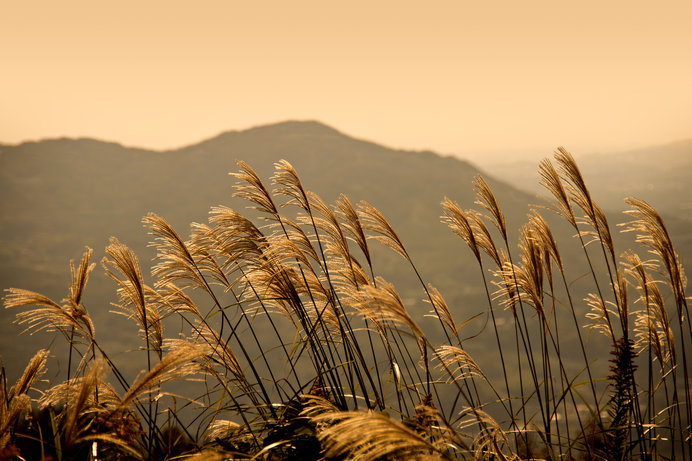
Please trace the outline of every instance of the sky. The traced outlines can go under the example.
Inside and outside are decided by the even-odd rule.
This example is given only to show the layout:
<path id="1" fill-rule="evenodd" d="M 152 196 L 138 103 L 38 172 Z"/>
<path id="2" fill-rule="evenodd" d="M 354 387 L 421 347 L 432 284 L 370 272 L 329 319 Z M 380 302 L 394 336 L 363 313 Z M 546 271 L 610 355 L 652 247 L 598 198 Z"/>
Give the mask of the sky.
<path id="1" fill-rule="evenodd" d="M 195 143 L 223 132 L 287 120 L 319 120 L 347 134 L 398 148 L 425 149 L 465 157 L 502 155 L 506 159 L 549 155 L 559 144 L 576 153 L 613 151 L 692 138 L 692 1 L 680 1 L 462 1 L 269 1 L 71 1 L 0 1 L 0 144 L 57 137 L 89 137 L 160 150 Z"/>

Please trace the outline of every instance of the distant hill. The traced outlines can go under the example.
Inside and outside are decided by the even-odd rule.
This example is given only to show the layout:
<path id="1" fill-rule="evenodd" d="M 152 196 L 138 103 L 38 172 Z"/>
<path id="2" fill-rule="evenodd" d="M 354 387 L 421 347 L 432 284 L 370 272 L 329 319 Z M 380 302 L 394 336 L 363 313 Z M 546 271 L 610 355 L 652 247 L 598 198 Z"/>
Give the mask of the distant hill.
<path id="1" fill-rule="evenodd" d="M 657 208 L 663 214 L 692 221 L 692 193 L 690 189 L 690 178 L 692 178 L 692 138 L 674 143 L 633 150 L 604 154 L 579 155 L 575 152 L 576 157 L 594 198 L 606 209 L 617 211 L 625 209 L 623 197 L 632 196 L 645 199 Z M 504 162 L 496 160 L 486 166 L 497 177 L 520 189 L 537 194 L 544 194 L 538 183 L 537 163 L 533 162 Z"/>
<path id="2" fill-rule="evenodd" d="M 305 186 L 331 203 L 343 192 L 354 202 L 365 199 L 381 210 L 397 229 L 426 279 L 446 287 L 464 286 L 464 290 L 454 290 L 467 301 L 482 293 L 478 285 L 479 275 L 469 259 L 469 251 L 440 221 L 442 199 L 447 195 L 468 207 L 474 202 L 471 180 L 479 171 L 468 163 L 428 152 L 394 150 L 366 141 L 355 139 L 317 122 L 288 122 L 241 131 L 230 131 L 203 142 L 172 151 L 155 152 L 89 139 L 54 139 L 0 148 L 0 288 L 19 287 L 38 291 L 59 300 L 67 294 L 69 279 L 68 260 L 79 258 L 85 245 L 95 248 L 95 261 L 101 260 L 110 235 L 114 235 L 135 249 L 146 268 L 154 254 L 147 246 L 149 240 L 140 219 L 151 210 L 167 218 L 186 237 L 190 221 L 206 222 L 209 207 L 223 203 L 241 209 L 249 204 L 232 199 L 234 179 L 227 174 L 237 170 L 236 160 L 244 160 L 254 167 L 269 186 L 274 162 L 285 158 L 298 169 Z M 114 343 L 134 343 L 136 332 L 119 317 L 107 313 L 114 298 L 114 286 L 97 267 L 86 292 L 86 304 L 96 322 L 97 332 Z M 49 342 L 42 336 L 16 338 L 20 328 L 11 324 L 15 312 L 1 310 L 0 315 L 0 353 L 5 361 L 26 361 L 36 348 Z M 376 269 L 398 284 L 404 298 L 420 299 L 419 287 L 410 270 L 387 249 L 376 262 Z M 520 222 L 531 197 L 507 185 L 489 179 L 503 203 L 507 206 L 510 222 Z M 61 343 L 56 352 L 60 355 L 65 348 Z"/>
<path id="3" fill-rule="evenodd" d="M 275 161 L 286 159 L 296 167 L 307 187 L 331 201 L 343 192 L 356 201 L 366 198 L 391 218 L 412 245 L 426 245 L 416 240 L 416 232 L 426 232 L 429 226 L 445 228 L 439 222 L 439 203 L 446 194 L 470 205 L 473 201 L 469 183 L 479 171 L 466 162 L 428 152 L 398 151 L 347 136 L 316 122 L 287 122 L 238 132 L 229 132 L 195 145 L 167 152 L 154 152 L 88 139 L 60 139 L 26 143 L 0 149 L 0 210 L 2 214 L 0 239 L 12 245 L 2 247 L 2 262 L 13 267 L 42 267 L 49 259 L 61 261 L 78 253 L 84 244 L 103 246 L 108 236 L 114 233 L 126 240 L 143 241 L 140 218 L 149 211 L 159 212 L 179 228 L 194 220 L 205 220 L 209 206 L 231 202 L 233 180 L 227 173 L 237 170 L 236 160 L 244 160 L 253 166 L 268 183 Z M 495 182 L 497 193 L 511 204 L 525 203 L 528 197 L 503 183 Z"/>
<path id="4" fill-rule="evenodd" d="M 151 210 L 163 216 L 185 237 L 190 221 L 205 222 L 210 206 L 224 204 L 240 209 L 248 205 L 232 198 L 234 180 L 227 174 L 237 170 L 236 160 L 244 160 L 256 169 L 269 187 L 274 162 L 284 158 L 295 166 L 306 188 L 315 192 L 330 204 L 343 192 L 355 203 L 366 199 L 388 218 L 401 237 L 426 281 L 437 285 L 461 320 L 487 309 L 480 275 L 468 249 L 440 220 L 442 200 L 446 195 L 468 208 L 476 199 L 470 182 L 480 171 L 468 162 L 430 152 L 396 150 L 346 135 L 321 123 L 293 121 L 239 131 L 230 131 L 195 145 L 164 152 L 130 148 L 91 139 L 55 139 L 0 147 L 0 288 L 17 287 L 34 290 L 61 300 L 67 293 L 69 281 L 68 260 L 79 258 L 85 244 L 95 248 L 95 261 L 102 259 L 109 237 L 113 234 L 136 250 L 146 269 L 153 255 L 140 219 Z M 114 298 L 114 286 L 97 267 L 87 289 L 85 302 L 96 322 L 97 335 L 119 348 L 135 342 L 136 333 L 123 318 L 107 313 Z M 0 354 L 11 373 L 16 372 L 37 348 L 49 345 L 45 336 L 17 338 L 20 328 L 10 323 L 15 313 L 3 310 L 0 314 Z M 505 213 L 513 242 L 531 204 L 537 202 L 529 187 L 523 187 L 528 193 L 494 178 L 503 177 L 503 171 L 494 171 L 487 177 Z M 411 270 L 390 251 L 382 250 L 375 262 L 375 269 L 397 284 L 397 288 L 414 309 L 428 309 L 419 301 L 423 294 Z M 54 351 L 60 357 L 67 349 L 59 339 Z M 568 258 L 579 258 L 576 248 L 565 249 Z M 689 228 L 679 225 L 676 231 L 689 237 Z M 556 230 L 569 238 L 571 231 L 565 226 Z"/>
<path id="5" fill-rule="evenodd" d="M 253 166 L 268 184 L 276 161 L 286 159 L 296 167 L 306 186 L 331 203 L 342 192 L 355 202 L 365 199 L 380 209 L 389 218 L 415 254 L 427 259 L 433 248 L 455 240 L 440 222 L 440 201 L 447 195 L 468 207 L 475 201 L 470 181 L 480 171 L 466 162 L 428 152 L 394 150 L 369 142 L 352 138 L 318 122 L 287 122 L 243 131 L 228 132 L 198 144 L 172 151 L 154 152 L 88 139 L 60 139 L 26 143 L 0 150 L 0 232 L 3 287 L 16 280 L 17 269 L 62 275 L 70 257 L 77 257 L 86 243 L 98 251 L 105 246 L 110 235 L 115 235 L 137 248 L 143 248 L 148 239 L 140 224 L 141 217 L 151 210 L 164 216 L 184 234 L 190 221 L 204 221 L 210 206 L 220 204 L 246 207 L 246 203 L 231 200 L 233 180 L 227 173 L 237 170 L 236 160 L 244 160 Z M 531 197 L 490 177 L 491 183 L 506 206 L 511 219 L 522 220 Z"/>

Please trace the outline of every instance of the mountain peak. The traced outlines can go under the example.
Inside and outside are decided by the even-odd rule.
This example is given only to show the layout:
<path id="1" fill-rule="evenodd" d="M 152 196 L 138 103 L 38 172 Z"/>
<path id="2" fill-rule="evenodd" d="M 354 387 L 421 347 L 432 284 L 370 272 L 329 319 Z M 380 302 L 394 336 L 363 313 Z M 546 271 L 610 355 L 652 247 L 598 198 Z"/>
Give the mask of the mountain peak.
<path id="1" fill-rule="evenodd" d="M 348 138 L 350 137 L 329 126 L 321 122 L 314 120 L 289 120 L 271 124 L 261 125 L 242 130 L 231 130 L 223 132 L 218 135 L 201 142 L 186 146 L 176 150 L 185 150 L 196 149 L 200 147 L 216 146 L 225 144 L 232 140 L 233 142 L 243 139 L 247 142 L 254 140 L 260 139 L 277 141 L 291 139 L 295 140 L 299 139 L 334 138 Z"/>
<path id="2" fill-rule="evenodd" d="M 226 132 L 229 133 L 261 133 L 262 135 L 287 136 L 332 136 L 336 135 L 341 136 L 346 136 L 334 128 L 316 120 L 288 120 L 272 124 L 260 125 L 245 130 Z"/>
<path id="3" fill-rule="evenodd" d="M 289 120 L 280 122 L 273 124 L 259 126 L 257 129 L 284 130 L 317 132 L 328 133 L 341 133 L 334 128 L 316 120 Z"/>

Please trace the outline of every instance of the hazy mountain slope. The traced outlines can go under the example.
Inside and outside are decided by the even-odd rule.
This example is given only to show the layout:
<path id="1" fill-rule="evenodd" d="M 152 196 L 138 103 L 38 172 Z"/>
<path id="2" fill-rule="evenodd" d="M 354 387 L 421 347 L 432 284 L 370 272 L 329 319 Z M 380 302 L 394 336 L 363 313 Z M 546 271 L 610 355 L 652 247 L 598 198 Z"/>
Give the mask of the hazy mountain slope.
<path id="1" fill-rule="evenodd" d="M 184 236 L 191 221 L 205 221 L 210 205 L 227 204 L 237 208 L 248 204 L 231 199 L 233 179 L 227 173 L 237 170 L 236 160 L 246 160 L 268 183 L 275 162 L 283 158 L 295 165 L 305 185 L 331 203 L 343 192 L 354 202 L 365 199 L 380 209 L 397 229 L 425 278 L 445 291 L 450 302 L 474 306 L 470 311 L 480 309 L 480 277 L 465 246 L 440 221 L 442 199 L 448 195 L 467 207 L 473 204 L 472 178 L 479 172 L 466 162 L 428 152 L 397 151 L 365 141 L 353 139 L 317 122 L 289 122 L 237 132 L 229 132 L 204 142 L 173 151 L 154 152 L 86 139 L 60 139 L 2 147 L 0 158 L 0 286 L 28 288 L 59 299 L 66 295 L 69 281 L 68 259 L 78 259 L 85 244 L 94 247 L 96 262 L 101 259 L 109 237 L 113 234 L 136 250 L 146 268 L 153 254 L 139 220 L 150 210 L 165 216 Z M 95 319 L 98 333 L 114 342 L 135 343 L 136 329 L 124 325 L 125 320 L 107 313 L 114 298 L 114 285 L 96 268 L 86 295 L 87 306 Z M 10 324 L 14 312 L 0 311 L 0 352 L 5 360 L 26 360 L 36 346 L 47 344 L 44 336 L 15 338 L 20 329 Z M 420 288 L 410 269 L 389 250 L 379 252 L 375 268 L 398 284 L 403 297 L 420 300 Z M 490 179 L 514 229 L 522 222 L 531 197 Z"/>
<path id="2" fill-rule="evenodd" d="M 331 202 L 342 192 L 355 202 L 364 198 L 381 209 L 392 221 L 409 245 L 424 249 L 431 244 L 423 237 L 447 233 L 445 226 L 439 223 L 440 202 L 447 194 L 469 207 L 474 200 L 470 181 L 479 172 L 468 163 L 427 152 L 396 151 L 371 143 L 354 139 L 316 122 L 289 122 L 240 132 L 229 132 L 199 144 L 175 151 L 160 153 L 126 148 L 119 145 L 91 140 L 53 140 L 5 148 L 0 152 L 1 240 L 13 243 L 2 248 L 3 264 L 13 268 L 42 266 L 50 260 L 62 265 L 87 243 L 99 250 L 106 244 L 108 235 L 116 235 L 126 241 L 141 244 L 147 240 L 138 221 L 150 210 L 162 214 L 179 228 L 194 220 L 205 220 L 209 206 L 231 202 L 233 179 L 226 173 L 237 170 L 236 160 L 246 160 L 269 182 L 274 162 L 285 158 L 297 168 L 306 186 Z M 529 197 L 503 184 L 490 180 L 507 207 L 510 217 L 522 219 Z"/>
<path id="3" fill-rule="evenodd" d="M 209 208 L 222 203 L 240 209 L 248 204 L 232 199 L 234 179 L 227 174 L 237 170 L 236 160 L 244 160 L 256 169 L 269 188 L 274 162 L 285 158 L 296 167 L 306 188 L 319 194 L 330 204 L 343 192 L 355 203 L 365 199 L 381 210 L 397 230 L 425 279 L 440 289 L 460 321 L 486 310 L 485 294 L 480 275 L 468 248 L 440 221 L 442 199 L 447 195 L 468 209 L 476 198 L 470 181 L 479 171 L 467 162 L 426 152 L 396 150 L 350 137 L 317 122 L 287 122 L 243 131 L 228 132 L 201 143 L 166 152 L 155 152 L 87 139 L 61 139 L 0 147 L 0 288 L 17 287 L 31 289 L 61 300 L 68 293 L 70 257 L 78 260 L 85 244 L 95 248 L 95 261 L 102 259 L 109 237 L 113 234 L 136 250 L 147 273 L 153 253 L 147 246 L 149 238 L 139 221 L 150 210 L 167 218 L 184 237 L 190 221 L 206 221 Z M 124 318 L 107 313 L 114 298 L 114 285 L 97 266 L 87 289 L 85 301 L 96 323 L 97 335 L 118 350 L 136 344 L 137 332 Z M 377 252 L 374 269 L 394 283 L 418 319 L 423 316 L 422 289 L 410 268 L 389 249 Z M 0 354 L 12 373 L 39 347 L 47 347 L 50 337 L 17 337 L 20 328 L 11 324 L 14 312 L 0 312 Z M 516 241 L 519 227 L 524 223 L 529 204 L 538 202 L 533 196 L 487 176 L 506 215 L 512 241 Z M 567 243 L 560 248 L 569 268 L 572 261 L 581 262 L 579 248 L 571 237 L 573 232 L 562 222 L 553 229 Z M 53 353 L 61 357 L 67 349 L 59 339 Z M 676 232 L 689 237 L 688 228 L 678 225 Z M 571 274 L 575 280 L 582 278 L 582 272 Z"/>
<path id="4" fill-rule="evenodd" d="M 618 194 L 644 198 L 658 208 L 661 212 L 690 220 L 692 220 L 692 193 L 690 189 L 690 178 L 692 178 L 692 139 L 674 143 L 607 155 L 589 155 L 582 159 L 584 174 L 593 184 L 594 193 L 602 195 L 608 206 L 616 207 L 622 201 L 617 199 Z"/>
<path id="5" fill-rule="evenodd" d="M 690 189 L 690 178 L 692 178 L 692 139 L 640 149 L 607 154 L 581 155 L 574 153 L 593 195 L 605 209 L 619 211 L 627 208 L 622 199 L 627 196 L 632 196 L 645 199 L 666 215 L 688 220 L 692 220 L 692 193 Z M 485 167 L 497 177 L 525 191 L 544 194 L 538 184 L 537 164 L 533 162 L 508 162 L 494 161 Z"/>

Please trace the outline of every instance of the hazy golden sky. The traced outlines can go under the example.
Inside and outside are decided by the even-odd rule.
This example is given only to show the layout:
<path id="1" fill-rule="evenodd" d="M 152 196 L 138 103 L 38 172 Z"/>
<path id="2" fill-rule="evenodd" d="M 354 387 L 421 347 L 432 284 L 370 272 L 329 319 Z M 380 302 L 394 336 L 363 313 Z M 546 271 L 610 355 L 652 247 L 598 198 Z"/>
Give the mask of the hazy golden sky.
<path id="1" fill-rule="evenodd" d="M 317 119 L 351 135 L 397 147 L 433 149 L 445 153 L 498 152 L 548 155 L 557 144 L 578 152 L 645 146 L 692 137 L 692 1 L 426 1 L 150 1 L 0 1 L 0 142 L 12 143 L 45 137 L 86 136 L 160 149 L 193 143 L 225 131 L 290 119 Z"/>

